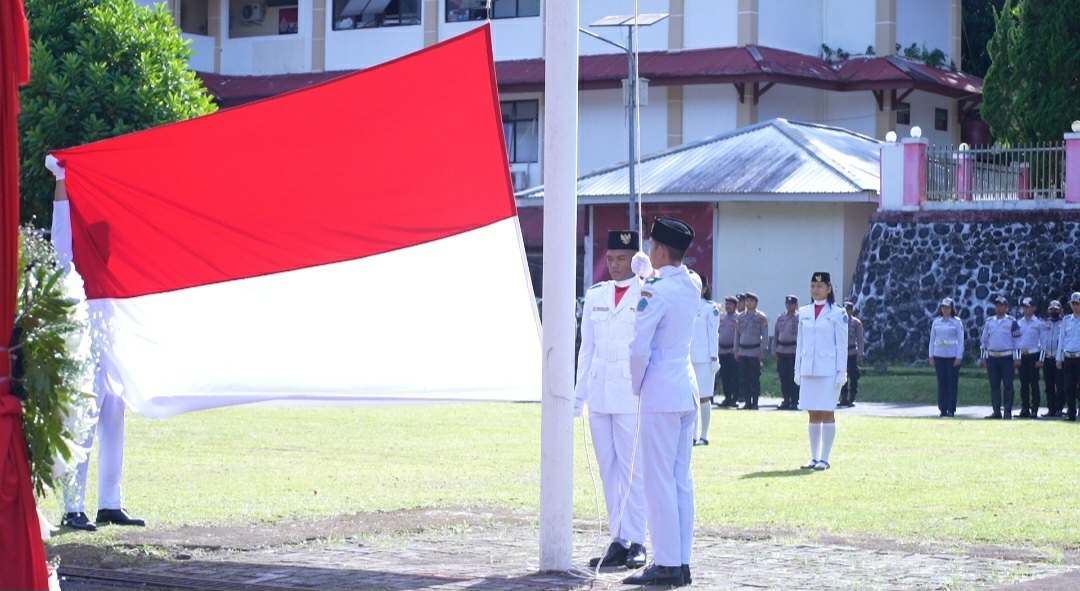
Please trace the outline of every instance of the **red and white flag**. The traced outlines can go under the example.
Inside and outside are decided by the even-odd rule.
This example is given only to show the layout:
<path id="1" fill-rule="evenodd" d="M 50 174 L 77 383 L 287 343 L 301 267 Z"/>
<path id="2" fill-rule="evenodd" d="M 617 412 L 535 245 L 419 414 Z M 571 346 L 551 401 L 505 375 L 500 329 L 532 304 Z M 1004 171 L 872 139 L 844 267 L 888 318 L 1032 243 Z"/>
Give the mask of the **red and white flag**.
<path id="1" fill-rule="evenodd" d="M 539 330 L 507 165 L 488 26 L 398 60 L 303 90 L 195 119 L 56 152 L 65 167 L 71 211 L 75 267 L 84 279 L 100 363 L 112 389 L 143 415 L 162 416 L 211 407 L 271 400 L 334 400 L 364 398 L 539 400 L 541 367 Z"/>

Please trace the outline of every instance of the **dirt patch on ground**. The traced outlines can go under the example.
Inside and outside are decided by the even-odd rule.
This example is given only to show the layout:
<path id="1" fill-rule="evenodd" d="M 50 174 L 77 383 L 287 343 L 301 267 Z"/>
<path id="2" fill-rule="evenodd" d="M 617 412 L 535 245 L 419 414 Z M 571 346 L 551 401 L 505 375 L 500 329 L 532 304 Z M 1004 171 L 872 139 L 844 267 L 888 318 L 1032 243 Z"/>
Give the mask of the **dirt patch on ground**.
<path id="1" fill-rule="evenodd" d="M 536 528 L 536 515 L 499 508 L 466 508 L 418 509 L 354 514 L 327 518 L 266 523 L 190 526 L 161 529 L 135 529 L 118 532 L 115 537 L 95 543 L 83 543 L 70 534 L 50 544 L 50 554 L 59 555 L 65 564 L 105 568 L 120 568 L 155 560 L 187 560 L 297 545 L 320 544 L 328 541 L 343 540 L 362 545 L 367 541 L 395 539 L 438 532 L 498 531 L 531 532 Z M 747 542 L 776 541 L 796 544 L 803 542 L 886 552 L 906 552 L 924 554 L 941 554 L 1017 561 L 1080 564 L 1080 552 L 996 545 L 973 545 L 926 541 L 901 541 L 871 536 L 845 536 L 787 529 L 698 528 L 700 536 Z M 592 522 L 579 521 L 574 528 L 583 533 L 596 532 L 598 525 Z"/>

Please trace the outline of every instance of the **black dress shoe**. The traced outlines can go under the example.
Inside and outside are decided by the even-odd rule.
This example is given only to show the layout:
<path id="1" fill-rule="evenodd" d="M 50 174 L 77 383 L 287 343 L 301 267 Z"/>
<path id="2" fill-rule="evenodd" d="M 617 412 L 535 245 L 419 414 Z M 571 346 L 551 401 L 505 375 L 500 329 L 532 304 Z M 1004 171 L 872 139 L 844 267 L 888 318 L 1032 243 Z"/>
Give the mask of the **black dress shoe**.
<path id="1" fill-rule="evenodd" d="M 590 559 L 589 566 L 594 568 L 598 565 L 604 568 L 608 567 L 623 566 L 627 559 L 628 553 L 628 549 L 618 542 L 611 542 L 604 556 Z"/>
<path id="2" fill-rule="evenodd" d="M 623 584 L 646 586 L 655 586 L 678 587 L 685 585 L 682 566 L 674 567 L 661 566 L 653 564 L 640 573 L 629 577 L 623 580 Z"/>
<path id="3" fill-rule="evenodd" d="M 138 526 L 142 527 L 146 525 L 144 519 L 135 518 L 128 515 L 125 509 L 100 509 L 97 514 L 95 520 L 97 524 L 110 524 L 126 526 Z"/>
<path id="4" fill-rule="evenodd" d="M 1031 416 L 1031 412 L 1027 409 L 1023 409 L 1019 415 L 1019 418 L 1030 418 Z"/>
<path id="5" fill-rule="evenodd" d="M 1005 420 L 1012 420 L 1013 416 L 1011 412 L 1005 412 L 1002 418 Z"/>
<path id="6" fill-rule="evenodd" d="M 990 415 L 989 415 L 983 418 L 986 419 L 1001 419 L 1002 417 L 1001 413 L 999 412 L 995 412 Z"/>
<path id="7" fill-rule="evenodd" d="M 629 569 L 635 570 L 644 567 L 647 561 L 647 552 L 644 546 L 638 543 L 632 543 L 630 547 L 627 551 L 627 556 L 624 565 Z"/>
<path id="8" fill-rule="evenodd" d="M 61 526 L 77 530 L 92 532 L 97 530 L 97 528 L 94 524 L 90 522 L 87 516 L 84 512 L 79 512 L 75 513 L 65 513 L 61 521 Z"/>
<path id="9" fill-rule="evenodd" d="M 692 583 L 692 579 L 689 565 L 685 564 L 681 566 L 682 574 L 684 582 L 684 585 L 689 585 Z"/>

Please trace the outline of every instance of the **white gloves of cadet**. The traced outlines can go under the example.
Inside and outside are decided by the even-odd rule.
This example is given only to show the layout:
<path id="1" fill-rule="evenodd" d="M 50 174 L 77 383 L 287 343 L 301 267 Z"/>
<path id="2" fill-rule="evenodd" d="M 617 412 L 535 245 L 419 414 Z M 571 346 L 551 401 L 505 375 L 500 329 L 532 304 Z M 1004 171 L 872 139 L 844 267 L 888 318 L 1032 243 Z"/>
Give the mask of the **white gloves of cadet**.
<path id="1" fill-rule="evenodd" d="M 799 373 L 795 371 L 793 378 L 794 383 L 798 386 L 801 386 L 801 377 Z"/>
<path id="2" fill-rule="evenodd" d="M 65 179 L 65 169 L 55 157 L 50 154 L 46 156 L 45 163 L 48 170 L 53 173 L 56 180 L 61 181 Z"/>
<path id="3" fill-rule="evenodd" d="M 638 251 L 633 257 L 631 261 L 631 269 L 634 274 L 644 279 L 652 277 L 654 272 L 651 261 L 646 253 Z"/>
<path id="4" fill-rule="evenodd" d="M 847 373 L 839 373 L 836 375 L 835 386 L 837 389 L 842 388 L 847 382 Z"/>

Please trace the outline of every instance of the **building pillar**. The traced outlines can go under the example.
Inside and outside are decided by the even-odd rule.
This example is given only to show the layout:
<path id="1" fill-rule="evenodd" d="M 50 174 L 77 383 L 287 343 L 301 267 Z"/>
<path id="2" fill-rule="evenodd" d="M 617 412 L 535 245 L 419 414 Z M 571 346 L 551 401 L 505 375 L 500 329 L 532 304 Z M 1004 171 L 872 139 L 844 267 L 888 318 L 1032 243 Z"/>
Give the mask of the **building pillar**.
<path id="1" fill-rule="evenodd" d="M 1074 132 L 1065 134 L 1065 201 L 1071 204 L 1080 205 L 1080 124 L 1074 121 L 1073 126 Z"/>
<path id="2" fill-rule="evenodd" d="M 954 182 L 956 198 L 961 201 L 969 201 L 973 200 L 974 190 L 974 184 L 975 162 L 965 144 L 961 144 L 958 153 L 954 155 L 955 169 L 955 177 Z"/>
<path id="3" fill-rule="evenodd" d="M 881 144 L 880 175 L 879 210 L 899 210 L 903 208 L 904 175 L 904 159 L 903 146 L 899 143 L 894 141 Z"/>
<path id="4" fill-rule="evenodd" d="M 877 56 L 889 56 L 895 54 L 896 36 L 896 0 L 876 0 L 875 33 L 875 52 Z M 892 103 L 887 99 L 882 101 L 882 106 L 876 113 L 876 122 L 875 137 L 879 139 L 895 126 L 895 114 Z"/>
<path id="5" fill-rule="evenodd" d="M 759 32 L 759 0 L 738 0 L 737 27 L 737 42 L 738 46 L 754 45 L 758 44 Z"/>
<path id="6" fill-rule="evenodd" d="M 425 47 L 433 45 L 439 42 L 438 26 L 441 16 L 438 9 L 439 5 L 439 0 L 423 0 L 421 17 L 423 29 Z"/>
<path id="7" fill-rule="evenodd" d="M 962 0 L 950 0 L 950 28 L 951 32 L 949 57 L 960 71 L 962 69 L 963 46 L 962 41 Z M 963 141 L 962 134 L 964 122 L 960 113 L 959 101 L 950 99 L 950 122 L 956 123 L 951 129 L 950 137 L 953 144 L 957 145 Z"/>
<path id="8" fill-rule="evenodd" d="M 683 85 L 667 86 L 667 147 L 680 146 L 683 142 L 683 133 L 684 117 L 683 102 L 684 98 Z M 685 0 L 670 0 L 669 5 L 668 34 L 668 50 L 674 50 L 684 49 Z"/>
<path id="9" fill-rule="evenodd" d="M 928 139 L 920 137 L 909 137 L 901 140 L 903 152 L 903 204 L 906 209 L 918 209 L 926 201 L 927 163 Z"/>
<path id="10" fill-rule="evenodd" d="M 325 71 L 326 58 L 326 37 L 328 28 L 326 14 L 327 0 L 312 0 L 312 58 L 311 63 L 313 72 L 321 72 Z"/>
<path id="11" fill-rule="evenodd" d="M 737 46 L 757 45 L 759 41 L 759 0 L 738 0 L 737 31 Z M 751 92 L 745 92 L 742 101 L 737 103 L 737 128 L 758 123 L 758 109 Z"/>
<path id="12" fill-rule="evenodd" d="M 682 145 L 684 138 L 683 134 L 684 116 L 684 86 L 667 86 L 667 147 L 673 147 Z"/>
<path id="13" fill-rule="evenodd" d="M 227 34 L 226 24 L 224 21 L 224 12 L 223 3 L 229 0 L 208 0 L 208 31 L 214 40 L 213 63 L 213 72 L 220 73 L 221 69 L 222 38 Z"/>

